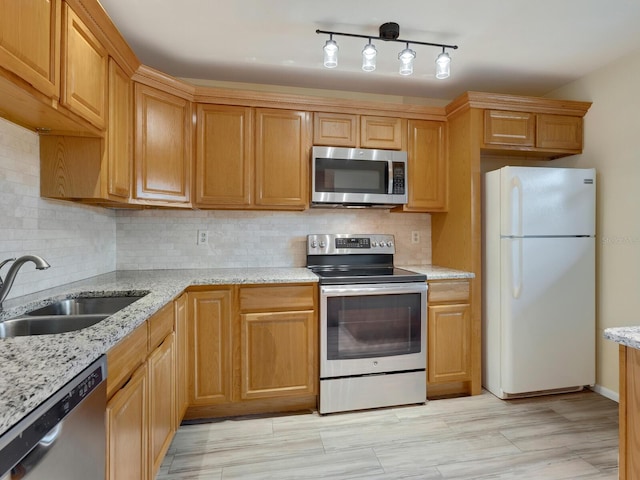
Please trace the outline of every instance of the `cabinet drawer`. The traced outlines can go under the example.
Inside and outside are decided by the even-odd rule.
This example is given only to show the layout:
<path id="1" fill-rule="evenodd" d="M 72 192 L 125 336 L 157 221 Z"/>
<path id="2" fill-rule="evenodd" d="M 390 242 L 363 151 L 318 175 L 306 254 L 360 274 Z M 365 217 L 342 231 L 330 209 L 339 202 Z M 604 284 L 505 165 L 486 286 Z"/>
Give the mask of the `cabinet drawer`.
<path id="1" fill-rule="evenodd" d="M 469 301 L 470 291 L 469 281 L 465 280 L 459 281 L 428 282 L 428 303 L 447 302 L 465 302 Z"/>
<path id="2" fill-rule="evenodd" d="M 148 320 L 149 327 L 148 340 L 148 351 L 150 352 L 160 345 L 165 338 L 173 331 L 174 320 L 173 309 L 173 303 L 170 303 L 164 307 L 150 318 Z"/>
<path id="3" fill-rule="evenodd" d="M 107 352 L 107 369 L 108 373 L 107 382 L 107 398 L 109 398 L 125 383 L 132 373 L 137 367 L 145 362 L 147 355 L 147 322 L 145 322 Z"/>
<path id="4" fill-rule="evenodd" d="M 274 286 L 262 286 L 242 287 L 240 290 L 240 307 L 241 311 L 253 311 L 258 310 L 263 311 L 272 310 L 276 310 L 280 311 L 290 309 L 302 310 L 314 308 L 314 299 L 315 285 Z"/>

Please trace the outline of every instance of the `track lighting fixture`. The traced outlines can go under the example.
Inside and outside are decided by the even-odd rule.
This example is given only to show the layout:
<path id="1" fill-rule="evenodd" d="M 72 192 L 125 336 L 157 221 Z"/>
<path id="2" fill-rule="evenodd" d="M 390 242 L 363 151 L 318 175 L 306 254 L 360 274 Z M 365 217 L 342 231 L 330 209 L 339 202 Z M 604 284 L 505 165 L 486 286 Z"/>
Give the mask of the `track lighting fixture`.
<path id="1" fill-rule="evenodd" d="M 324 46 L 324 66 L 328 68 L 335 68 L 338 64 L 338 43 L 333 39 L 333 35 L 361 38 L 369 40 L 362 50 L 362 69 L 367 72 L 376 70 L 376 59 L 377 51 L 371 40 L 390 41 L 404 43 L 406 47 L 398 55 L 400 65 L 399 74 L 404 75 L 411 75 L 413 71 L 413 64 L 416 57 L 416 52 L 410 48 L 410 45 L 422 45 L 438 47 L 443 49 L 436 59 L 436 79 L 447 79 L 450 75 L 450 66 L 451 58 L 445 49 L 457 49 L 458 45 L 450 45 L 399 39 L 399 24 L 392 22 L 386 22 L 379 27 L 379 37 L 372 36 L 319 30 L 315 33 L 330 35 Z"/>

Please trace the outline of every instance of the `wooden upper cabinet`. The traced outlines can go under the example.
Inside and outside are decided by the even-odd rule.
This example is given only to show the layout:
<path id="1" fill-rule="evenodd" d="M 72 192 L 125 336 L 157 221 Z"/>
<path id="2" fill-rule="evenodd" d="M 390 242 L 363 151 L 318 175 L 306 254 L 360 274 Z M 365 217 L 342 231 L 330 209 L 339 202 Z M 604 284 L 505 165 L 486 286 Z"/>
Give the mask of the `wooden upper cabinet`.
<path id="1" fill-rule="evenodd" d="M 538 114 L 536 117 L 536 146 L 542 148 L 548 149 L 571 150 L 582 150 L 583 138 L 583 131 L 582 127 L 583 121 L 582 117 L 577 117 L 560 115 Z"/>
<path id="2" fill-rule="evenodd" d="M 253 109 L 246 107 L 200 104 L 197 107 L 197 137 L 195 179 L 195 202 L 197 206 L 209 207 L 213 206 L 226 207 L 250 207 L 252 200 L 253 172 L 253 142 L 252 127 Z"/>
<path id="3" fill-rule="evenodd" d="M 107 136 L 107 191 L 108 195 L 128 199 L 131 193 L 133 156 L 133 88 L 131 80 L 124 70 L 112 59 L 109 59 L 109 112 Z"/>
<path id="4" fill-rule="evenodd" d="M 135 149 L 134 154 L 135 176 L 135 197 L 139 199 L 186 203 L 190 201 L 191 161 L 191 139 L 192 123 L 190 102 L 184 99 L 142 84 L 135 84 Z"/>
<path id="5" fill-rule="evenodd" d="M 484 124 L 484 144 L 534 146 L 535 142 L 535 114 L 523 112 L 497 111 L 495 110 L 486 110 Z"/>
<path id="6" fill-rule="evenodd" d="M 566 154 L 581 153 L 583 144 L 583 117 L 564 115 L 494 110 L 484 110 L 484 148 L 489 149 L 496 148 L 509 151 L 510 149 L 541 154 L 557 152 Z"/>
<path id="7" fill-rule="evenodd" d="M 360 135 L 360 147 L 365 148 L 373 148 L 382 149 L 401 150 L 405 147 L 405 143 L 407 123 L 405 119 L 389 117 L 365 116 L 361 116 Z"/>
<path id="8" fill-rule="evenodd" d="M 359 140 L 359 120 L 358 115 L 352 114 L 344 114 L 320 112 L 315 112 L 313 119 L 313 145 L 323 146 L 357 147 Z"/>
<path id="9" fill-rule="evenodd" d="M 11 71 L 33 86 L 42 93 L 52 98 L 58 98 L 60 94 L 60 47 L 61 5 L 60 0 L 31 0 L 27 1 L 5 0 L 0 0 L 0 63 L 3 68 Z"/>
<path id="10" fill-rule="evenodd" d="M 108 55 L 107 51 L 72 9 L 65 2 L 62 7 L 62 23 L 63 27 L 62 44 L 61 103 L 71 111 L 79 115 L 99 128 L 104 128 L 106 123 Z"/>
<path id="11" fill-rule="evenodd" d="M 422 212 L 441 212 L 447 210 L 448 178 L 447 160 L 445 150 L 445 126 L 444 122 L 421 120 L 408 120 L 408 203 L 403 207 L 403 211 Z"/>
<path id="12" fill-rule="evenodd" d="M 267 208 L 280 207 L 304 210 L 309 203 L 308 184 L 308 169 L 311 141 L 309 112 L 258 108 L 255 112 L 255 169 L 256 173 L 255 188 L 255 205 Z"/>

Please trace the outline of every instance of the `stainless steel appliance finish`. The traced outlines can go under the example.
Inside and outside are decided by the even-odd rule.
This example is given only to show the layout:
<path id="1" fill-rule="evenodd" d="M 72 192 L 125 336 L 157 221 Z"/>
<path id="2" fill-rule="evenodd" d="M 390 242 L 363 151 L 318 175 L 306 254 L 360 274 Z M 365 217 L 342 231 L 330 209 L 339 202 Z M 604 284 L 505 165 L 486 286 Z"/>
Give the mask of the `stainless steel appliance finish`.
<path id="1" fill-rule="evenodd" d="M 61 480 L 80 479 L 92 480 L 105 478 L 105 447 L 106 371 L 106 357 L 102 356 L 26 417 L 0 437 L 0 480 L 34 479 Z"/>
<path id="2" fill-rule="evenodd" d="M 329 235 L 308 235 L 307 266 L 320 277 L 320 328 L 321 348 L 320 371 L 320 414 L 326 413 L 424 402 L 426 398 L 426 276 L 394 267 L 395 242 L 392 235 L 366 235 L 333 234 Z"/>
<path id="3" fill-rule="evenodd" d="M 375 207 L 388 208 L 407 203 L 407 153 L 402 151 L 315 146 L 312 150 L 312 207 Z"/>

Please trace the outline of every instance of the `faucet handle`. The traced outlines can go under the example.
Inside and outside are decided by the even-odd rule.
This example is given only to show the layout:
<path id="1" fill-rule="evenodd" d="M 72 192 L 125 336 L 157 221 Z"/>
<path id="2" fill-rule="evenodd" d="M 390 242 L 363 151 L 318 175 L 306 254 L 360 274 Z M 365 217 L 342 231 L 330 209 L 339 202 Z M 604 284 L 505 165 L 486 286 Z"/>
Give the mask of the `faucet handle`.
<path id="1" fill-rule="evenodd" d="M 16 260 L 16 258 L 10 258 L 5 260 L 1 262 L 0 263 L 0 269 L 6 264 L 8 263 Z"/>

